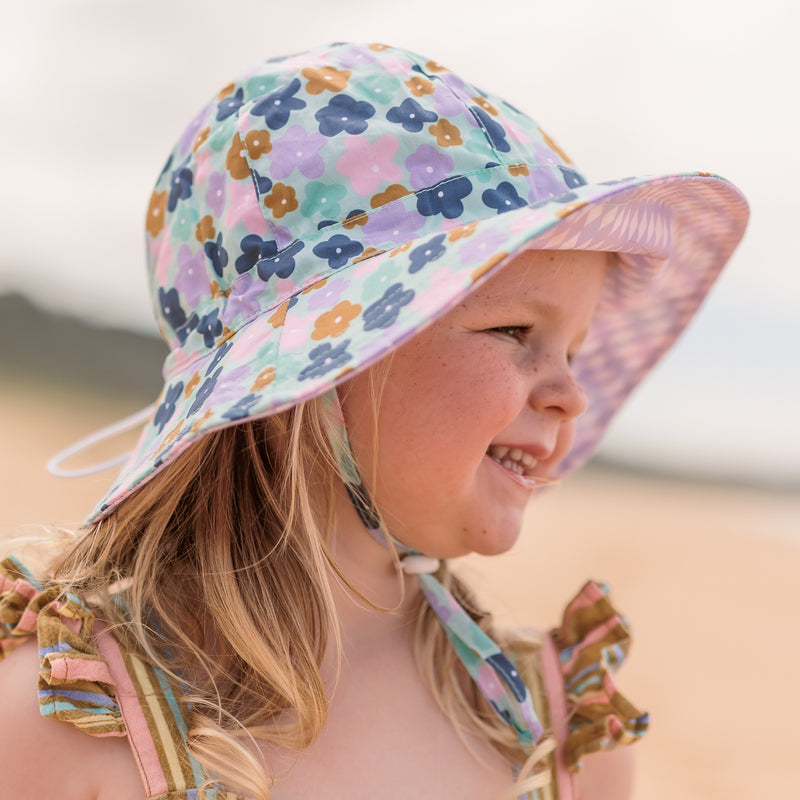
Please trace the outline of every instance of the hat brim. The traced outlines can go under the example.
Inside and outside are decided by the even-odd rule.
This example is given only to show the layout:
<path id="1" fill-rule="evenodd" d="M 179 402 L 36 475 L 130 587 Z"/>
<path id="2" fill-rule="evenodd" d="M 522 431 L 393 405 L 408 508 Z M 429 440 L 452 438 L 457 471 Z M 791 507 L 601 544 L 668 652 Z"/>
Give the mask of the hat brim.
<path id="1" fill-rule="evenodd" d="M 578 419 L 575 444 L 559 468 L 559 477 L 573 471 L 591 455 L 607 425 L 629 394 L 686 326 L 744 233 L 748 217 L 747 203 L 737 188 L 720 177 L 703 173 L 628 178 L 617 182 L 585 185 L 536 206 L 526 206 L 414 240 L 400 248 L 356 260 L 304 286 L 267 311 L 259 310 L 208 355 L 188 363 L 166 362 L 164 388 L 152 415 L 118 479 L 85 524 L 107 515 L 133 491 L 182 453 L 200 436 L 223 427 L 273 414 L 313 398 L 378 361 L 442 315 L 524 249 L 589 250 L 618 253 L 587 339 L 574 362 L 574 373 L 588 394 L 588 411 Z M 365 307 L 354 301 L 362 297 L 381 298 Z"/>

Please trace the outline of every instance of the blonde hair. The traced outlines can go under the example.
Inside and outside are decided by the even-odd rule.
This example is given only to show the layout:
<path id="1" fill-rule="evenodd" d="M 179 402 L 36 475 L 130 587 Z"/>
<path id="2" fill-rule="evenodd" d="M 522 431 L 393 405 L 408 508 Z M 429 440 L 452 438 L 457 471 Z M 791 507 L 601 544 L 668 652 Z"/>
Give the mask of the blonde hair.
<path id="1" fill-rule="evenodd" d="M 329 703 L 319 668 L 332 632 L 338 646 L 338 628 L 330 580 L 339 580 L 364 601 L 339 570 L 328 548 L 336 482 L 341 480 L 328 437 L 331 422 L 321 400 L 313 400 L 269 418 L 243 423 L 207 434 L 133 494 L 108 517 L 88 528 L 51 565 L 49 577 L 92 601 L 106 620 L 115 625 L 121 644 L 144 655 L 182 686 L 191 708 L 188 747 L 201 764 L 225 786 L 259 800 L 270 798 L 269 777 L 254 741 L 260 740 L 298 752 L 312 743 L 325 728 Z M 437 703 L 465 739 L 470 733 L 489 741 L 514 764 L 529 762 L 509 798 L 546 780 L 541 771 L 522 780 L 552 746 L 527 754 L 467 676 L 434 612 L 420 593 L 413 611 L 415 622 L 414 648 L 419 670 Z M 481 610 L 465 585 L 443 563 L 437 576 L 485 631 L 496 636 L 489 613 Z M 118 602 L 120 593 L 126 602 L 124 614 Z M 506 637 L 504 645 L 520 647 Z"/>

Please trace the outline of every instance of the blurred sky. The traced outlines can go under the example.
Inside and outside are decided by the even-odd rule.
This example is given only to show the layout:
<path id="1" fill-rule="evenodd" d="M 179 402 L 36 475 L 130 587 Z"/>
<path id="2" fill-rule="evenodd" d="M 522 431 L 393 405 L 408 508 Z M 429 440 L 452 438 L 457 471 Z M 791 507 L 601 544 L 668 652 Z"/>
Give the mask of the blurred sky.
<path id="1" fill-rule="evenodd" d="M 572 0 L 560 3 L 531 0 L 384 3 L 374 0 L 210 3 L 203 0 L 38 0 L 4 5 L 0 15 L 2 46 L 0 50 L 0 234 L 0 291 L 21 291 L 38 304 L 100 322 L 154 332 L 143 266 L 143 219 L 152 184 L 171 146 L 195 111 L 228 80 L 259 59 L 296 52 L 329 40 L 384 41 L 424 53 L 527 111 L 555 138 L 591 179 L 701 169 L 719 173 L 735 181 L 752 202 L 753 218 L 745 240 L 693 327 L 623 412 L 602 447 L 604 455 L 683 471 L 800 485 L 800 276 L 795 241 L 800 205 L 792 185 L 800 175 L 800 115 L 796 86 L 800 71 L 796 37 L 800 5 L 788 0 L 754 2 L 683 0 L 657 4 L 640 0 Z"/>

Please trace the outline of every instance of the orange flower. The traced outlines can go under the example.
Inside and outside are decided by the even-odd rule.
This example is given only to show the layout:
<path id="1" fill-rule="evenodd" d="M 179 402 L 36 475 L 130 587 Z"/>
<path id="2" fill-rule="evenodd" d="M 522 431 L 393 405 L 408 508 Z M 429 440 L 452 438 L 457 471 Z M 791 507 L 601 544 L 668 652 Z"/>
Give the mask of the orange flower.
<path id="1" fill-rule="evenodd" d="M 476 281 L 493 267 L 500 261 L 507 257 L 507 253 L 501 251 L 493 255 L 486 261 L 472 272 L 471 276 L 472 282 Z"/>
<path id="2" fill-rule="evenodd" d="M 460 130 L 454 125 L 444 118 L 441 118 L 438 122 L 428 127 L 429 132 L 436 137 L 438 144 L 442 147 L 454 146 L 464 144 L 460 136 Z"/>
<path id="3" fill-rule="evenodd" d="M 289 301 L 287 300 L 279 306 L 273 314 L 268 318 L 268 322 L 276 329 L 282 327 L 284 324 L 287 311 L 289 307 Z"/>
<path id="4" fill-rule="evenodd" d="M 345 299 L 329 311 L 322 314 L 315 320 L 314 327 L 311 338 L 315 340 L 320 340 L 326 337 L 338 337 L 348 328 L 351 321 L 356 318 L 361 311 L 362 306 L 358 304 L 352 304 Z"/>
<path id="5" fill-rule="evenodd" d="M 411 91 L 414 96 L 419 97 L 433 93 L 434 87 L 432 82 L 420 76 L 414 76 L 404 83 Z"/>
<path id="6" fill-rule="evenodd" d="M 373 247 L 368 247 L 356 258 L 354 259 L 353 264 L 381 254 L 385 252 L 385 250 L 379 250 Z"/>
<path id="7" fill-rule="evenodd" d="M 197 241 L 202 242 L 216 238 L 216 233 L 211 215 L 206 215 L 196 224 L 195 237 Z"/>
<path id="8" fill-rule="evenodd" d="M 371 49 L 376 52 L 381 52 L 388 49 L 388 45 L 380 43 L 372 43 L 367 46 Z"/>
<path id="9" fill-rule="evenodd" d="M 200 376 L 199 372 L 195 372 L 191 379 L 186 385 L 184 391 L 184 396 L 188 399 L 200 381 Z"/>
<path id="10" fill-rule="evenodd" d="M 162 451 L 176 439 L 179 434 L 184 421 L 180 420 L 177 424 L 167 435 L 161 445 L 157 450 L 155 455 L 159 455 Z"/>
<path id="11" fill-rule="evenodd" d="M 199 148 L 206 140 L 208 136 L 211 128 L 208 126 L 200 130 L 196 136 L 193 143 L 192 147 L 192 151 L 196 152 Z"/>
<path id="12" fill-rule="evenodd" d="M 411 240 L 399 246 L 390 252 L 390 258 L 394 257 L 400 253 L 406 251 L 412 246 L 413 240 Z"/>
<path id="13" fill-rule="evenodd" d="M 256 160 L 262 155 L 270 152 L 272 148 L 269 131 L 264 130 L 250 130 L 245 137 L 245 142 L 248 153 L 251 159 Z"/>
<path id="14" fill-rule="evenodd" d="M 272 191 L 268 195 L 264 197 L 264 205 L 271 210 L 272 214 L 275 218 L 281 218 L 286 214 L 297 209 L 299 204 L 296 198 L 296 193 L 294 188 L 279 182 L 274 184 Z"/>
<path id="15" fill-rule="evenodd" d="M 275 366 L 268 366 L 257 375 L 255 380 L 249 391 L 252 392 L 258 392 L 270 384 L 275 380 Z"/>
<path id="16" fill-rule="evenodd" d="M 232 286 L 224 290 L 220 288 L 220 284 L 215 280 L 211 282 L 211 296 L 216 299 L 222 297 L 228 297 L 232 290 Z"/>
<path id="17" fill-rule="evenodd" d="M 370 201 L 370 204 L 373 209 L 392 202 L 411 193 L 401 184 L 390 184 L 384 191 L 373 196 Z"/>
<path id="18" fill-rule="evenodd" d="M 522 163 L 508 165 L 508 170 L 511 175 L 520 175 L 529 176 L 529 170 L 528 166 Z"/>
<path id="19" fill-rule="evenodd" d="M 167 191 L 161 192 L 154 192 L 151 196 L 146 219 L 146 229 L 149 234 L 154 237 L 158 236 L 163 228 L 166 209 L 167 197 Z"/>
<path id="20" fill-rule="evenodd" d="M 471 98 L 476 104 L 489 113 L 494 116 L 497 116 L 499 113 L 498 109 L 493 105 L 484 97 L 479 95 Z"/>
<path id="21" fill-rule="evenodd" d="M 446 67 L 433 60 L 429 60 L 425 65 L 425 68 L 430 72 L 437 72 L 450 71 Z"/>
<path id="22" fill-rule="evenodd" d="M 305 294 L 323 287 L 326 285 L 328 279 L 325 278 L 309 285 L 302 289 L 301 294 Z"/>
<path id="23" fill-rule="evenodd" d="M 245 148 L 238 132 L 234 136 L 232 143 L 226 155 L 226 167 L 231 176 L 237 180 L 241 180 L 250 176 L 250 168 L 244 155 Z"/>
<path id="24" fill-rule="evenodd" d="M 354 229 L 357 225 L 362 227 L 368 220 L 369 216 L 366 212 L 349 217 L 342 222 L 342 225 L 345 229 L 350 230 Z"/>
<path id="25" fill-rule="evenodd" d="M 221 100 L 230 95 L 234 92 L 235 86 L 234 82 L 229 84 L 222 88 L 217 95 L 217 99 Z"/>
<path id="26" fill-rule="evenodd" d="M 450 230 L 447 235 L 450 242 L 463 238 L 465 238 L 472 235 L 477 227 L 477 222 L 466 224 Z"/>
<path id="27" fill-rule="evenodd" d="M 573 163 L 569 157 L 547 133 L 540 128 L 545 144 L 551 149 L 555 151 L 565 162 L 569 164 Z"/>
<path id="28" fill-rule="evenodd" d="M 194 434 L 196 434 L 204 422 L 205 422 L 213 416 L 213 413 L 211 409 L 207 409 L 203 415 L 198 419 L 195 422 L 192 426 L 191 431 Z"/>
<path id="29" fill-rule="evenodd" d="M 327 66 L 319 69 L 307 68 L 303 69 L 301 73 L 308 81 L 306 86 L 306 90 L 309 94 L 318 95 L 327 90 L 334 92 L 338 92 L 346 88 L 351 74 L 351 70 L 338 70 L 333 67 Z"/>

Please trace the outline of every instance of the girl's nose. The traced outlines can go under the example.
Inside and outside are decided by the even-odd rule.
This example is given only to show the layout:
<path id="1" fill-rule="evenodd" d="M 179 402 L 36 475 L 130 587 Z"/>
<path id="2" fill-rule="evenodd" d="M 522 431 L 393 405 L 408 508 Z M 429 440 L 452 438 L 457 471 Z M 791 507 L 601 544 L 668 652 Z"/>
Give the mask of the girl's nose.
<path id="1" fill-rule="evenodd" d="M 575 418 L 583 414 L 587 407 L 587 397 L 582 385 L 578 382 L 569 366 L 565 364 L 562 369 L 546 369 L 540 370 L 531 392 L 530 403 L 538 411 L 550 411 L 554 412 L 566 420 Z"/>

